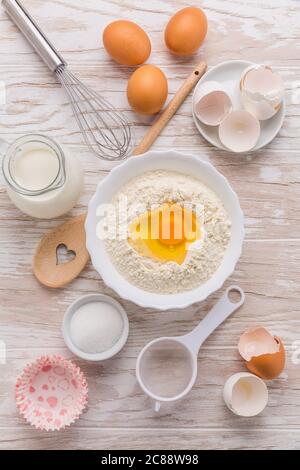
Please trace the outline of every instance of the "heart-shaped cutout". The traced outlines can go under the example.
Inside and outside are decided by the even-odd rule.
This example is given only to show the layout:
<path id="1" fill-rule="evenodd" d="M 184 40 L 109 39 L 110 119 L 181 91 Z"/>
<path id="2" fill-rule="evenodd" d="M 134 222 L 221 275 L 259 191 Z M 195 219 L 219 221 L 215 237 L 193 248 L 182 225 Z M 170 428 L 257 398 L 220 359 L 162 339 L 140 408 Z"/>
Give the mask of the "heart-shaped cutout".
<path id="1" fill-rule="evenodd" d="M 69 250 L 67 246 L 64 244 L 62 243 L 58 245 L 56 249 L 56 264 L 59 265 L 68 263 L 74 260 L 76 256 L 76 252 L 72 250 Z"/>

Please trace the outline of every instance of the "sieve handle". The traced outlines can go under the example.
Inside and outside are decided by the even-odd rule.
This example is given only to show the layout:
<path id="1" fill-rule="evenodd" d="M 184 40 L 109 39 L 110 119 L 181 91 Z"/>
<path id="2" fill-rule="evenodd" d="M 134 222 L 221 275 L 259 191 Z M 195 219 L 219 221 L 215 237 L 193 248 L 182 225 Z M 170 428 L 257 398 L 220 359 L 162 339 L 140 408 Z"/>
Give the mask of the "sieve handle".
<path id="1" fill-rule="evenodd" d="M 47 65 L 51 71 L 55 72 L 57 68 L 67 64 L 51 43 L 30 15 L 22 5 L 19 0 L 3 0 L 2 3 L 5 10 L 10 17 Z"/>
<path id="2" fill-rule="evenodd" d="M 229 287 L 221 298 L 213 308 L 192 332 L 186 335 L 181 337 L 181 341 L 192 351 L 197 354 L 202 344 L 220 324 L 224 322 L 230 315 L 243 305 L 245 299 L 245 295 L 243 291 L 240 287 L 234 285 Z M 238 292 L 240 296 L 240 300 L 237 302 L 232 302 L 229 297 L 230 292 Z"/>

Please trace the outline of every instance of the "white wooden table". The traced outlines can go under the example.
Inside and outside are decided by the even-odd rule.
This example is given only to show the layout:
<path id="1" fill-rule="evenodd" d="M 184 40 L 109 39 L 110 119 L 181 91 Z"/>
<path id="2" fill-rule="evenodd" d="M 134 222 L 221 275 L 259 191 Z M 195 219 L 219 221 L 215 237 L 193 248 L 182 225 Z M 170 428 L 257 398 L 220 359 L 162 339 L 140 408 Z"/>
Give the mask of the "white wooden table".
<path id="1" fill-rule="evenodd" d="M 79 296 L 91 292 L 103 292 L 116 297 L 104 284 L 90 264 L 77 280 L 62 290 L 48 290 L 40 285 L 32 275 L 31 264 L 35 246 L 46 230 L 57 225 L 62 220 L 34 221 L 17 210 L 9 200 L 1 179 L 0 214 L 0 287 L 1 291 L 0 340 L 7 346 L 7 364 L 0 366 L 0 449 L 149 449 L 300 448 L 300 367 L 296 341 L 300 341 L 300 167 L 299 158 L 300 134 L 300 2 L 296 0 L 212 0 L 193 2 L 205 8 L 209 21 L 209 35 L 198 57 L 179 59 L 172 57 L 164 47 L 162 31 L 169 17 L 179 8 L 190 5 L 188 0 L 159 0 L 146 2 L 139 0 L 23 0 L 78 76 L 122 109 L 128 109 L 125 92 L 130 70 L 113 63 L 102 48 L 101 35 L 104 25 L 119 17 L 135 20 L 150 33 L 153 47 L 151 62 L 161 67 L 169 78 L 170 97 L 200 58 L 205 58 L 210 66 L 228 59 L 247 59 L 272 65 L 284 77 L 287 89 L 287 117 L 279 136 L 266 148 L 249 157 L 240 157 L 212 149 L 198 134 L 191 117 L 191 98 L 189 98 L 155 144 L 154 149 L 171 148 L 206 156 L 230 181 L 240 198 L 246 221 L 246 240 L 242 257 L 231 280 L 244 288 L 247 297 L 245 306 L 213 334 L 202 349 L 199 359 L 199 376 L 195 387 L 186 400 L 171 408 L 163 408 L 159 416 L 154 415 L 135 380 L 135 363 L 138 352 L 146 342 L 162 334 L 183 334 L 196 325 L 221 294 L 217 293 L 204 302 L 182 311 L 161 313 L 143 310 L 128 302 L 121 301 L 129 316 L 131 330 L 127 346 L 116 358 L 99 365 L 91 365 L 75 360 L 83 368 L 89 383 L 89 408 L 74 426 L 58 434 L 38 432 L 26 424 L 16 411 L 14 389 L 16 378 L 26 364 L 42 354 L 57 353 L 72 357 L 64 345 L 61 333 L 62 318 L 68 305 Z M 0 78 L 7 86 L 7 105 L 0 105 L 0 136 L 5 144 L 26 133 L 39 132 L 53 137 L 70 147 L 83 163 L 86 172 L 85 191 L 71 215 L 83 212 L 98 182 L 112 168 L 112 164 L 99 161 L 89 154 L 79 134 L 64 92 L 1 8 L 0 15 Z M 268 408 L 259 417 L 249 420 L 233 416 L 222 403 L 222 386 L 231 373 L 245 370 L 236 348 L 239 336 L 246 328 L 257 324 L 264 325 L 284 340 L 287 348 L 287 367 L 281 377 L 269 384 L 270 400 Z M 132 114 L 138 141 L 145 132 L 148 122 Z"/>

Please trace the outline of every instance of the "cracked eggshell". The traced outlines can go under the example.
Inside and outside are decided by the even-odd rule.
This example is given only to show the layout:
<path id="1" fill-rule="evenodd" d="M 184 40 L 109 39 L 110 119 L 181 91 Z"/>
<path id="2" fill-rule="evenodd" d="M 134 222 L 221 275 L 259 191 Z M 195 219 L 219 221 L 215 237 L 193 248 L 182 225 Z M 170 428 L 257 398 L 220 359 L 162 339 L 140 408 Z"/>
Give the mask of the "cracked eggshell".
<path id="1" fill-rule="evenodd" d="M 280 75 L 273 71 L 270 67 L 262 65 L 255 65 L 249 67 L 244 71 L 240 81 L 241 100 L 244 108 L 260 120 L 267 120 L 276 114 L 280 108 L 284 97 L 284 86 L 283 81 Z"/>
<path id="2" fill-rule="evenodd" d="M 220 124 L 219 129 L 219 136 L 220 140 L 225 147 L 230 150 L 237 153 L 246 152 L 254 148 L 257 143 L 260 136 L 260 124 L 256 117 L 247 111 L 243 110 L 234 110 L 229 113 Z"/>
<path id="3" fill-rule="evenodd" d="M 252 417 L 261 413 L 265 408 L 268 402 L 268 392 L 266 384 L 258 377 L 249 373 L 243 372 L 232 375 L 225 383 L 223 393 L 224 400 L 228 408 L 236 415 L 244 417 Z"/>
<path id="4" fill-rule="evenodd" d="M 241 336 L 238 345 L 238 349 L 240 354 L 245 361 L 248 370 L 266 380 L 272 380 L 279 376 L 285 367 L 285 351 L 284 346 L 280 338 L 273 336 L 263 327 L 257 327 L 248 330 Z"/>
<path id="5" fill-rule="evenodd" d="M 203 123 L 210 126 L 218 126 L 233 108 L 232 101 L 227 89 L 220 83 L 216 81 L 206 81 L 197 88 L 194 98 L 194 112 L 198 119 Z"/>

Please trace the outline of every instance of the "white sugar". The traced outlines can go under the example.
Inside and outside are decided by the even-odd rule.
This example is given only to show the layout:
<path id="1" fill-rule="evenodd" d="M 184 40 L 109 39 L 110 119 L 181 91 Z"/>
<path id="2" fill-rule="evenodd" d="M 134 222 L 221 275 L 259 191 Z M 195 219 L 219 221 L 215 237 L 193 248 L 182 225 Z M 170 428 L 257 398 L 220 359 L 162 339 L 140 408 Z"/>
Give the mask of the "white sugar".
<path id="1" fill-rule="evenodd" d="M 83 352 L 91 354 L 101 353 L 110 349 L 117 343 L 120 338 L 124 328 L 123 318 L 115 306 L 109 303 L 98 301 L 84 304 L 75 312 L 71 320 L 70 329 L 71 338 L 75 346 Z"/>

